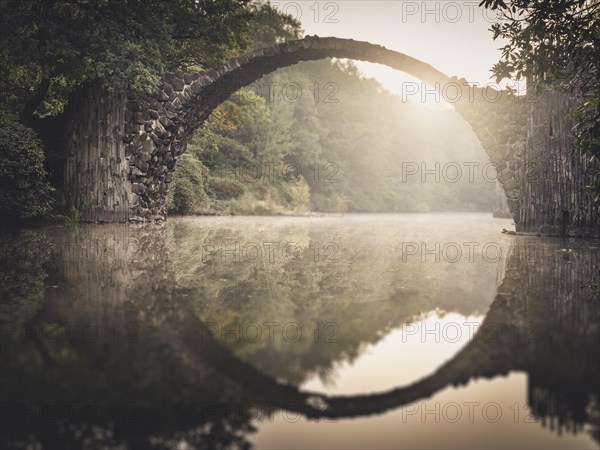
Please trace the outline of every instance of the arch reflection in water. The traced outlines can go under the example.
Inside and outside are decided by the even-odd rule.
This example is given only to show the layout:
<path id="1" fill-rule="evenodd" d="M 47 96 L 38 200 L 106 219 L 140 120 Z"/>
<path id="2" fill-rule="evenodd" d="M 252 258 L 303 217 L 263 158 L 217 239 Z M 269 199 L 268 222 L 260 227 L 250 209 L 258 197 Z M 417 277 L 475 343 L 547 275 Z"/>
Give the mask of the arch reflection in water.
<path id="1" fill-rule="evenodd" d="M 542 417 L 557 430 L 583 431 L 598 441 L 598 342 L 599 304 L 593 286 L 598 284 L 598 248 L 572 243 L 569 253 L 560 241 L 502 237 L 503 260 L 491 265 L 480 256 L 453 264 L 427 259 L 406 260 L 398 250 L 403 242 L 444 241 L 468 242 L 474 230 L 456 231 L 465 217 L 444 219 L 444 230 L 437 224 L 414 227 L 410 220 L 391 217 L 376 220 L 222 219 L 205 222 L 176 220 L 163 227 L 84 226 L 77 233 L 49 231 L 28 232 L 26 236 L 3 236 L 3 271 L 7 274 L 2 304 L 2 413 L 3 445 L 20 448 L 33 441 L 52 449 L 88 446 L 173 447 L 185 440 L 191 447 L 248 446 L 257 427 L 262 435 L 275 425 L 255 420 L 279 409 L 314 418 L 370 417 L 375 425 L 383 413 L 432 397 L 450 387 L 517 371 L 528 375 L 528 402 L 535 417 Z M 302 389 L 308 380 L 320 377 L 335 384 L 335 365 L 359 361 L 367 348 L 376 348 L 386 335 L 434 310 L 485 318 L 471 342 L 431 373 L 407 385 L 373 395 L 365 380 L 365 395 L 334 395 Z M 336 342 L 315 341 L 312 328 L 307 338 L 292 342 L 279 338 L 250 341 L 206 332 L 208 324 L 225 325 L 268 322 L 295 323 L 305 329 L 316 322 L 337 324 Z M 214 248 L 234 249 L 236 243 L 293 242 L 303 251 L 298 258 L 273 257 L 232 260 L 233 252 L 220 255 Z M 331 241 L 338 245 L 337 263 L 316 257 L 313 249 Z M 478 236 L 480 242 L 497 237 L 493 228 Z M 491 325 L 502 332 L 492 338 L 484 333 Z"/>

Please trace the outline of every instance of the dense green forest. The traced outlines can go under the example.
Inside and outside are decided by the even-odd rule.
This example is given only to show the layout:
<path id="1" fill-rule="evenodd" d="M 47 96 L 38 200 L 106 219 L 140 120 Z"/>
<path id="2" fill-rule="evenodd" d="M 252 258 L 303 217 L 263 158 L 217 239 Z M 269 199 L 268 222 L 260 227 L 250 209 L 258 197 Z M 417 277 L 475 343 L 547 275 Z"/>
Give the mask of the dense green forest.
<path id="1" fill-rule="evenodd" d="M 273 73 L 252 87 L 233 94 L 213 115 L 188 146 L 188 152 L 179 158 L 169 198 L 170 212 L 185 214 L 272 214 L 317 211 L 490 211 L 495 198 L 493 175 L 485 169 L 486 155 L 466 125 L 452 110 L 429 110 L 392 96 L 375 81 L 362 78 L 351 62 L 327 60 L 303 64 Z M 64 170 L 68 135 L 65 114 L 77 93 L 98 82 L 108 93 L 123 94 L 136 101 L 156 90 L 165 71 L 203 71 L 251 49 L 303 36 L 301 24 L 266 1 L 238 0 L 175 0 L 171 2 L 131 0 L 1 0 L 0 99 L 0 179 L 4 193 L 0 198 L 1 220 L 79 216 L 65 206 Z M 578 146 L 593 162 L 598 160 L 598 124 L 598 1 L 539 2 L 487 0 L 482 5 L 502 12 L 502 19 L 492 27 L 493 36 L 509 42 L 493 72 L 499 79 L 509 76 L 517 79 L 542 73 L 545 81 L 581 91 L 583 99 L 574 133 Z M 560 37 L 566 34 L 575 37 L 566 41 Z"/>

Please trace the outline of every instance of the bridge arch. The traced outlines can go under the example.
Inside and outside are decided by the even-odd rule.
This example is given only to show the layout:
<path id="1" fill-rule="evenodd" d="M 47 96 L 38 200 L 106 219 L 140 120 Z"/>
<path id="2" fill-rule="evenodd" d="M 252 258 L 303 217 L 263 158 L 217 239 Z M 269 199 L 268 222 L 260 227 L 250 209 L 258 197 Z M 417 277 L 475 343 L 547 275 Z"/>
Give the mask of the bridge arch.
<path id="1" fill-rule="evenodd" d="M 160 91 L 149 100 L 147 108 L 134 107 L 126 113 L 125 155 L 129 163 L 130 197 L 130 219 L 134 221 L 164 220 L 167 214 L 166 195 L 173 176 L 176 160 L 185 150 L 188 141 L 216 107 L 239 89 L 278 69 L 301 62 L 334 57 L 379 63 L 408 74 L 432 86 L 443 98 L 452 103 L 457 111 L 471 126 L 497 170 L 499 180 L 507 197 L 508 205 L 515 222 L 519 224 L 521 199 L 519 174 L 520 164 L 513 156 L 522 152 L 526 136 L 527 112 L 520 98 L 489 87 L 481 88 L 470 85 L 466 80 L 448 76 L 428 64 L 406 55 L 371 43 L 331 37 L 324 38 L 310 36 L 300 40 L 290 41 L 254 51 L 231 60 L 219 67 L 202 73 L 168 73 L 164 75 Z"/>

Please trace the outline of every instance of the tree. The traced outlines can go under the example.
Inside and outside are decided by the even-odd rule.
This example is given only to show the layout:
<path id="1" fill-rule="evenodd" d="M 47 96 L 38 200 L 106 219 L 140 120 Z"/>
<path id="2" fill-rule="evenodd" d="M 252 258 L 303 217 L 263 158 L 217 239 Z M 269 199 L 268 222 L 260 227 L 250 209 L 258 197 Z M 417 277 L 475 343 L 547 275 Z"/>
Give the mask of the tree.
<path id="1" fill-rule="evenodd" d="M 208 201 L 208 197 L 205 190 L 207 169 L 202 164 L 192 153 L 186 153 L 179 158 L 174 175 L 174 180 L 168 193 L 168 206 L 170 211 L 180 214 L 192 214 L 205 211 Z"/>
<path id="2" fill-rule="evenodd" d="M 500 12 L 500 21 L 491 27 L 495 39 L 502 38 L 508 42 L 504 47 L 501 60 L 491 69 L 498 81 L 507 77 L 518 79 L 527 78 L 536 84 L 542 82 L 556 87 L 574 89 L 584 98 L 576 113 L 576 124 L 573 131 L 577 146 L 592 162 L 599 165 L 600 148 L 600 0 L 483 0 L 479 5 Z M 591 187 L 600 199 L 600 176 Z M 537 86 L 528 86 L 533 89 Z"/>
<path id="3" fill-rule="evenodd" d="M 258 48 L 267 47 L 277 43 L 300 38 L 302 33 L 300 21 L 289 15 L 281 13 L 267 1 L 261 0 L 251 4 L 251 10 L 253 14 L 253 19 L 251 29 L 251 40 L 254 48 Z"/>
<path id="4" fill-rule="evenodd" d="M 507 77 L 519 79 L 529 75 L 548 82 L 567 83 L 578 86 L 590 86 L 598 80 L 599 33 L 598 28 L 600 17 L 600 3 L 596 0 L 565 0 L 558 2 L 550 0 L 512 0 L 507 3 L 502 0 L 484 0 L 480 4 L 499 12 L 500 20 L 491 26 L 495 39 L 502 38 L 509 42 L 504 46 L 501 60 L 491 69 L 498 80 Z"/>
<path id="5" fill-rule="evenodd" d="M 44 159 L 43 149 L 40 141 L 33 130 L 19 123 L 13 115 L 0 110 L 0 173 L 0 183 L 3 192 L 0 198 L 0 216 L 3 221 L 10 219 L 27 219 L 41 216 L 49 211 L 51 203 L 51 193 L 52 189 L 45 179 L 46 173 L 43 163 Z"/>
<path id="6" fill-rule="evenodd" d="M 2 49 L 1 88 L 3 101 L 21 101 L 23 118 L 26 122 L 35 114 L 42 116 L 59 114 L 65 107 L 70 93 L 85 84 L 99 80 L 110 91 L 134 94 L 154 92 L 163 72 L 171 70 L 184 70 L 209 68 L 248 47 L 252 12 L 248 7 L 249 0 L 178 0 L 167 2 L 160 0 L 27 0 L 2 0 L 0 4 Z"/>

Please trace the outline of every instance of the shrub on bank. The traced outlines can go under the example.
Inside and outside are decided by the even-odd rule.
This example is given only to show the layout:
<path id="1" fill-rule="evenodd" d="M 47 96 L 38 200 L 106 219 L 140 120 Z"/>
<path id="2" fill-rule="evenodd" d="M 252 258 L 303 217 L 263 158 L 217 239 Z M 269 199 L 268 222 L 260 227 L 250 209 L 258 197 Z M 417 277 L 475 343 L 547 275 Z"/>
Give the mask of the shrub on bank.
<path id="1" fill-rule="evenodd" d="M 0 198 L 0 215 L 3 221 L 20 220 L 42 217 L 50 212 L 52 200 L 51 195 L 53 189 L 47 181 L 47 175 L 44 165 L 44 154 L 41 142 L 34 131 L 20 123 L 14 115 L 1 111 L 0 116 L 0 184 L 2 188 L 2 194 Z"/>
<path id="2" fill-rule="evenodd" d="M 208 175 L 208 170 L 193 154 L 185 153 L 178 158 L 173 180 L 169 190 L 167 200 L 167 204 L 170 212 L 178 214 L 200 214 L 206 212 L 210 209 L 210 199 L 206 191 L 206 182 Z"/>

